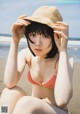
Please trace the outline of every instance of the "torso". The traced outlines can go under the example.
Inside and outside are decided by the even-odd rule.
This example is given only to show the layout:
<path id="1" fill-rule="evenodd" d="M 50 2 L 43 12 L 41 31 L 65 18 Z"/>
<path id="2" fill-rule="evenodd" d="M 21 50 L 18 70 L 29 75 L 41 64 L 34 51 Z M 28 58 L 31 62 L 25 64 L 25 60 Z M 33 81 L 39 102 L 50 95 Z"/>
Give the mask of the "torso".
<path id="1" fill-rule="evenodd" d="M 35 81 L 36 82 L 41 84 L 49 81 L 52 76 L 56 76 L 57 74 L 57 69 L 58 59 L 58 55 L 56 55 L 56 57 L 42 62 L 38 60 L 38 58 L 37 57 L 33 57 L 32 55 L 31 59 L 31 63 L 29 67 L 30 68 L 30 72 L 32 77 Z M 55 102 L 54 97 L 54 93 L 53 95 L 54 91 L 54 87 L 52 88 L 48 88 L 43 85 L 41 85 L 31 84 L 33 85 L 32 88 L 33 88 L 32 91 L 32 96 L 33 96 L 44 99 L 47 98 L 51 100 L 49 101 L 54 103 Z M 55 65 L 56 63 L 56 67 L 55 69 Z"/>
<path id="2" fill-rule="evenodd" d="M 59 58 L 59 55 L 56 55 L 56 57 L 51 59 L 52 60 L 48 59 L 50 60 L 44 62 L 40 62 L 37 57 L 31 56 L 31 60 L 29 64 L 29 69 L 32 77 L 36 82 L 41 83 L 45 82 L 50 79 L 53 74 L 56 76 L 57 76 L 58 61 L 56 62 L 57 58 Z M 54 88 L 48 88 L 43 85 L 40 85 L 32 84 L 32 96 L 39 98 L 53 105 L 57 106 L 55 101 L 54 94 Z M 55 63 L 56 63 L 56 69 L 54 69 Z M 66 108 L 62 107 L 64 108 L 62 109 L 68 109 Z"/>

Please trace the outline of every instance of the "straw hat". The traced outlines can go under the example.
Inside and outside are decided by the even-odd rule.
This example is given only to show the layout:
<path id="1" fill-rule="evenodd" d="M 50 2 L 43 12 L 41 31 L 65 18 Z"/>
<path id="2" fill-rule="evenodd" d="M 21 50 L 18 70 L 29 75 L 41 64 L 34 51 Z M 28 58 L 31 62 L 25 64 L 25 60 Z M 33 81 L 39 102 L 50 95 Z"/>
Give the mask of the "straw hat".
<path id="1" fill-rule="evenodd" d="M 62 21 L 63 20 L 61 15 L 59 11 L 56 6 L 42 6 L 36 10 L 33 14 L 32 16 L 21 16 L 18 18 L 25 19 L 37 22 L 48 25 L 49 27 L 53 28 L 54 23 L 56 23 L 58 21 Z"/>

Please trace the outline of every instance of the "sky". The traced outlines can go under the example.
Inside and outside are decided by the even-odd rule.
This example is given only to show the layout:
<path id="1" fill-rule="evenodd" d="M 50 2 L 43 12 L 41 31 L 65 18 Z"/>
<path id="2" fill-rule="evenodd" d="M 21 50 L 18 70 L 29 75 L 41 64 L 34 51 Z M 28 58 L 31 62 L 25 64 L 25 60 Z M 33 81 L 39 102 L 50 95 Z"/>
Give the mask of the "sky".
<path id="1" fill-rule="evenodd" d="M 66 0 L 68 2 L 66 3 L 65 4 L 65 0 L 5 0 L 0 0 L 0 33 L 6 33 L 11 34 L 11 27 L 13 23 L 17 21 L 19 16 L 22 15 L 32 15 L 33 12 L 39 7 L 43 5 L 56 6 L 57 6 L 62 15 L 63 19 L 63 21 L 67 23 L 68 25 L 69 23 L 69 36 L 72 37 L 80 38 L 80 4 L 80 0 L 74 0 L 70 1 L 72 0 Z M 71 1 L 75 1 L 73 2 Z M 79 2 L 78 4 L 77 2 L 78 2 Z"/>

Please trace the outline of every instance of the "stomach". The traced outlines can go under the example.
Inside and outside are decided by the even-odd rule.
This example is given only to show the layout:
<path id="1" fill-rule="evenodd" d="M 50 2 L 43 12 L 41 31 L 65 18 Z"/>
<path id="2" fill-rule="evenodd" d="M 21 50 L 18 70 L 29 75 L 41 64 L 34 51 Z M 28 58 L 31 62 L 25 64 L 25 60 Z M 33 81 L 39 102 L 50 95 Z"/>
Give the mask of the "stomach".
<path id="1" fill-rule="evenodd" d="M 52 106 L 55 106 L 66 111 L 68 111 L 68 110 L 67 106 L 64 106 L 60 108 L 59 105 L 58 107 L 55 101 L 54 93 L 54 89 L 50 88 L 52 89 L 48 88 L 47 88 L 43 86 L 43 87 L 35 85 L 33 85 L 32 90 L 32 96 L 35 97 L 36 97 L 44 101 Z"/>

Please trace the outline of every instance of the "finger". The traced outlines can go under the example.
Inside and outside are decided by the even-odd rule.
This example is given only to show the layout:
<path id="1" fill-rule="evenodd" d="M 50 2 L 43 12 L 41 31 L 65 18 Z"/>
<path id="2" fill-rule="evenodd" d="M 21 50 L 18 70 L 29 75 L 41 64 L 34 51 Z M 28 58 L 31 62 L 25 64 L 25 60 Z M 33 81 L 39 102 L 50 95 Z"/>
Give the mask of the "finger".
<path id="1" fill-rule="evenodd" d="M 19 19 L 26 20 L 24 21 L 31 22 L 29 19 L 28 20 L 26 15 L 21 15 L 23 16 L 19 16 Z"/>
<path id="2" fill-rule="evenodd" d="M 61 26 L 54 25 L 53 28 L 55 30 L 65 30 L 65 27 Z"/>
<path id="3" fill-rule="evenodd" d="M 13 28 L 15 29 L 19 27 L 23 26 L 23 24 L 17 22 L 13 24 L 12 27 Z"/>
<path id="4" fill-rule="evenodd" d="M 19 25 L 27 26 L 31 23 L 27 22 L 23 21 L 25 20 L 19 20 L 15 23 Z"/>
<path id="5" fill-rule="evenodd" d="M 27 17 L 26 15 L 23 15 L 19 16 L 19 19 L 23 19 Z"/>
<path id="6" fill-rule="evenodd" d="M 53 32 L 64 38 L 68 39 L 68 37 L 61 31 L 55 31 Z"/>
<path id="7" fill-rule="evenodd" d="M 20 19 L 17 21 L 21 22 L 31 24 L 31 22 L 27 20 L 23 19 Z"/>
<path id="8" fill-rule="evenodd" d="M 16 22 L 16 23 L 13 24 L 11 28 L 13 29 L 11 30 L 24 30 L 25 28 L 25 26 L 21 23 Z"/>
<path id="9" fill-rule="evenodd" d="M 64 26 L 68 26 L 68 24 L 60 21 L 57 21 L 56 24 L 63 25 Z"/>

